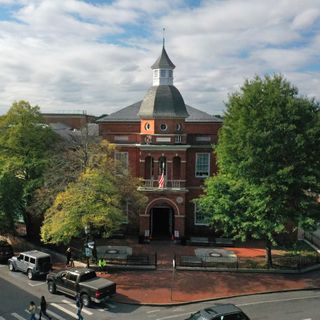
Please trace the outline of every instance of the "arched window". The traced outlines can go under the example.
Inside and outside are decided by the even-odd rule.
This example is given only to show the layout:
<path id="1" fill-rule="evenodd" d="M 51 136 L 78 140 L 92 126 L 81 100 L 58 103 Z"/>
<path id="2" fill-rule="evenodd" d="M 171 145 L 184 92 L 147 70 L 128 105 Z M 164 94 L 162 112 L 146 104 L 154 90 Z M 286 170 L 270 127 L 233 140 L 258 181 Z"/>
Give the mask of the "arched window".
<path id="1" fill-rule="evenodd" d="M 158 175 L 161 175 L 163 172 L 165 176 L 166 174 L 167 169 L 166 164 L 166 158 L 162 156 L 162 157 L 159 158 L 159 163 L 158 161 L 159 167 L 158 165 L 159 169 Z"/>
<path id="2" fill-rule="evenodd" d="M 144 179 L 152 179 L 154 174 L 154 162 L 152 157 L 150 156 L 149 156 L 145 158 L 145 166 L 144 175 Z"/>
<path id="3" fill-rule="evenodd" d="M 177 156 L 173 158 L 173 173 L 172 171 L 173 176 L 172 179 L 175 180 L 180 180 L 181 174 L 181 161 L 180 157 Z"/>

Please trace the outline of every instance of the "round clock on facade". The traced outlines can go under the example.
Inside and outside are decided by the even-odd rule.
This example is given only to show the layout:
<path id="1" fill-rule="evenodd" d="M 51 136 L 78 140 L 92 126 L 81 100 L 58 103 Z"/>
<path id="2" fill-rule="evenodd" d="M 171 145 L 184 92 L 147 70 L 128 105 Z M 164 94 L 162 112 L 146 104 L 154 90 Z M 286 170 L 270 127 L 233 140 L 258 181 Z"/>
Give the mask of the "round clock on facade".
<path id="1" fill-rule="evenodd" d="M 183 201 L 183 197 L 179 196 L 176 198 L 176 202 L 179 204 L 181 204 Z"/>

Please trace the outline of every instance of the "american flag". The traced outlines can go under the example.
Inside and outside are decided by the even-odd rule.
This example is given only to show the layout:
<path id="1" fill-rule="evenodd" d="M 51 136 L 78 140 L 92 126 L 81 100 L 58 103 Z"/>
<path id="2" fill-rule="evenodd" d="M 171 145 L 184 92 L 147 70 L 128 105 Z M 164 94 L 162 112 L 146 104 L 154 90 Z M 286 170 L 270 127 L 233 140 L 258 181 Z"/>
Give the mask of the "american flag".
<path id="1" fill-rule="evenodd" d="M 164 188 L 164 173 L 163 171 L 159 179 L 159 188 Z"/>

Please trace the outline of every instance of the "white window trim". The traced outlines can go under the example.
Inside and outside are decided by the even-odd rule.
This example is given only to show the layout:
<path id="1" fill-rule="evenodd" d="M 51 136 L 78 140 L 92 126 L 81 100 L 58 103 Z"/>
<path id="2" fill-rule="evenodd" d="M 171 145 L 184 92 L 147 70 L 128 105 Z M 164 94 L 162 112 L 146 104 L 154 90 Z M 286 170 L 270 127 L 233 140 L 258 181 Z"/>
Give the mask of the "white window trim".
<path id="1" fill-rule="evenodd" d="M 126 154 L 126 160 L 125 167 L 128 168 L 129 160 L 129 156 L 128 152 L 124 151 L 115 151 L 114 158 L 116 161 L 119 161 L 119 159 L 117 159 L 117 154 Z"/>
<path id="2" fill-rule="evenodd" d="M 211 225 L 209 223 L 197 222 L 197 206 L 198 205 L 194 204 L 194 225 L 199 226 L 207 226 Z"/>
<path id="3" fill-rule="evenodd" d="M 202 152 L 200 153 L 196 153 L 195 170 L 195 177 L 200 178 L 206 178 L 210 176 L 210 169 L 211 155 L 208 151 L 208 153 Z M 208 174 L 206 175 L 197 175 L 197 170 L 198 156 L 204 154 L 208 155 Z"/>
<path id="4" fill-rule="evenodd" d="M 161 123 L 160 125 L 160 129 L 162 132 L 167 131 L 168 127 L 166 123 Z M 164 128 L 161 127 L 164 126 Z"/>

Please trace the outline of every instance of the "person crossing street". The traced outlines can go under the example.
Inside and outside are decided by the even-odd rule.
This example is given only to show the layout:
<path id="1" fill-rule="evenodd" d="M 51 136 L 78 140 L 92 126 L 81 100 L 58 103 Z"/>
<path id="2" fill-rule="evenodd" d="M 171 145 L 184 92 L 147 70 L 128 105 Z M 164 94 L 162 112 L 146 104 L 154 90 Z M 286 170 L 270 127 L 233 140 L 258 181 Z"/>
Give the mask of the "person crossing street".
<path id="1" fill-rule="evenodd" d="M 36 310 L 37 308 L 34 302 L 32 300 L 29 305 L 28 310 L 30 314 L 30 320 L 36 320 Z"/>
<path id="2" fill-rule="evenodd" d="M 82 315 L 81 314 L 83 306 L 83 303 L 81 297 L 79 293 L 77 293 L 76 299 L 77 313 L 78 319 L 76 320 L 82 320 L 84 319 Z"/>
<path id="3" fill-rule="evenodd" d="M 47 313 L 47 304 L 46 300 L 44 296 L 41 296 L 40 305 L 40 307 L 39 320 L 41 320 L 42 316 L 42 315 L 46 317 L 46 318 L 50 320 L 52 319 Z"/>

